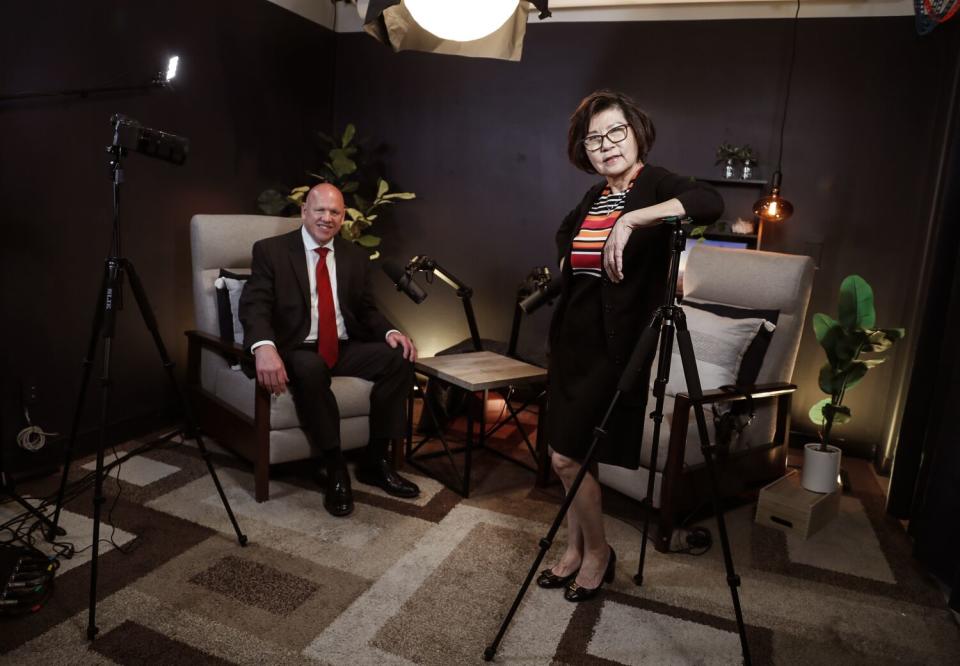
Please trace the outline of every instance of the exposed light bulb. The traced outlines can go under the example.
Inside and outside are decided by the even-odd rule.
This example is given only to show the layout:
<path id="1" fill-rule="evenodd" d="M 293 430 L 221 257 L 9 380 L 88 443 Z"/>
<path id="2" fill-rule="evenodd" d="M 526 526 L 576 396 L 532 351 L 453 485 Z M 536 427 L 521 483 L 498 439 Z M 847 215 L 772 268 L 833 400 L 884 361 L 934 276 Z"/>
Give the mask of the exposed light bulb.
<path id="1" fill-rule="evenodd" d="M 416 22 L 424 29 L 441 39 L 464 42 L 480 39 L 496 31 L 513 15 L 519 5 L 519 0 L 404 0 L 404 4 Z"/>
<path id="2" fill-rule="evenodd" d="M 780 187 L 782 176 L 779 170 L 773 174 L 771 191 L 769 195 L 763 197 L 754 204 L 753 211 L 755 215 L 766 221 L 782 221 L 788 219 L 793 213 L 793 204 L 780 196 Z"/>
<path id="3" fill-rule="evenodd" d="M 169 59 L 167 68 L 165 76 L 165 81 L 169 83 L 171 81 L 176 77 L 178 66 L 179 60 L 179 56 L 174 56 Z"/>

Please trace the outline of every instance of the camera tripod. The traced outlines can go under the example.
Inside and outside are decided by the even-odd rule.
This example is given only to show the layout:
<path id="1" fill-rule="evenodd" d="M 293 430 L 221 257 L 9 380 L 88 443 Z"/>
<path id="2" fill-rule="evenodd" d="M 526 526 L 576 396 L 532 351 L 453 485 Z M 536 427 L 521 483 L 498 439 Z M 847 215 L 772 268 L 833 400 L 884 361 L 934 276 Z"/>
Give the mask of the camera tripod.
<path id="1" fill-rule="evenodd" d="M 80 391 L 75 408 L 53 520 L 47 535 L 49 541 L 53 541 L 58 528 L 73 452 L 99 339 L 103 339 L 100 418 L 94 482 L 92 549 L 87 638 L 92 641 L 98 632 L 96 625 L 97 586 L 101 507 L 105 501 L 103 494 L 103 482 L 106 474 L 134 454 L 130 453 L 104 466 L 104 450 L 107 445 L 108 416 L 113 382 L 111 378 L 111 358 L 117 311 L 122 309 L 122 286 L 126 275 L 144 322 L 151 336 L 179 405 L 186 427 L 182 429 L 183 436 L 195 438 L 241 547 L 246 545 L 247 537 L 242 533 L 211 461 L 209 454 L 174 375 L 174 367 L 161 338 L 157 322 L 139 277 L 132 263 L 121 255 L 121 239 L 119 219 L 119 191 L 123 176 L 121 161 L 126 152 L 118 139 L 123 117 L 115 116 L 112 120 L 114 127 L 114 143 L 106 149 L 111 156 L 109 164 L 113 187 L 113 232 L 110 255 L 105 261 L 104 271 L 87 350 L 82 365 L 82 377 Z M 159 441 L 171 439 L 171 434 Z"/>
<path id="2" fill-rule="evenodd" d="M 660 346 L 653 392 L 656 399 L 655 408 L 650 416 L 654 424 L 651 455 L 646 493 L 643 503 L 645 513 L 638 571 L 634 578 L 636 585 L 642 585 L 648 532 L 653 503 L 654 484 L 666 387 L 669 377 L 674 340 L 676 336 L 688 392 L 693 405 L 701 447 L 710 481 L 711 491 L 728 583 L 730 588 L 744 664 L 749 666 L 751 662 L 738 592 L 740 578 L 735 572 L 721 503 L 714 456 L 717 447 L 710 442 L 702 406 L 703 394 L 690 335 L 682 307 L 675 304 L 681 252 L 685 249 L 685 234 L 679 216 L 662 220 L 673 227 L 671 259 L 664 304 L 656 310 L 647 326 L 642 332 L 618 384 L 617 389 L 600 423 L 594 430 L 594 437 L 577 474 L 548 533 L 539 543 L 540 549 L 511 607 L 506 615 L 494 640 L 485 650 L 483 656 L 486 661 L 492 661 L 512 619 L 553 541 L 592 462 L 599 442 L 607 434 L 605 428 L 622 394 L 632 390 L 643 373 L 645 361 L 653 355 L 659 339 Z"/>

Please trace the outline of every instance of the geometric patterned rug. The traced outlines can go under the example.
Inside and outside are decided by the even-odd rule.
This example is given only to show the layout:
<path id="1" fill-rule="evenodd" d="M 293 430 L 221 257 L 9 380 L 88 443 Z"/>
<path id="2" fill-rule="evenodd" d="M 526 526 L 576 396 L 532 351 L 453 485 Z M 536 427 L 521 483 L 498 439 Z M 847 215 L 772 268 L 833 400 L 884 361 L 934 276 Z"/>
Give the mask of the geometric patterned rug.
<path id="1" fill-rule="evenodd" d="M 532 473 L 483 452 L 474 455 L 474 491 L 466 501 L 434 480 L 405 471 L 424 491 L 417 500 L 399 500 L 354 481 L 356 510 L 349 518 L 333 518 L 322 508 L 322 496 L 305 467 L 271 480 L 270 501 L 256 503 L 248 466 L 223 453 L 213 456 L 219 476 L 250 545 L 240 548 L 198 451 L 188 443 L 140 455 L 121 466 L 122 493 L 113 478 L 106 485 L 105 517 L 115 497 L 113 544 L 103 543 L 99 568 L 98 638 L 86 641 L 90 551 L 79 553 L 58 570 L 54 598 L 38 613 L 0 623 L 0 660 L 5 664 L 479 664 L 533 559 L 561 500 L 558 488 L 534 489 Z M 754 523 L 755 502 L 728 512 L 727 522 L 754 664 L 960 664 L 960 631 L 937 586 L 911 561 L 910 543 L 900 523 L 884 515 L 882 492 L 866 461 L 844 460 L 853 490 L 842 498 L 839 517 L 806 541 Z M 606 495 L 605 528 L 618 556 L 616 579 L 595 602 L 575 605 L 563 600 L 561 591 L 531 587 L 499 649 L 497 664 L 733 664 L 742 661 L 719 544 L 700 557 L 647 550 L 643 587 L 633 585 L 640 535 L 634 505 Z M 61 520 L 79 551 L 90 541 L 90 492 L 68 504 Z M 514 432 L 502 427 L 497 446 L 521 455 Z M 30 487 L 38 496 L 55 489 L 55 478 Z M 0 521 L 15 512 L 10 503 L 0 506 Z M 73 466 L 75 479 L 86 473 L 84 459 Z M 562 529 L 546 562 L 563 547 Z M 698 523 L 713 529 L 712 519 Z"/>

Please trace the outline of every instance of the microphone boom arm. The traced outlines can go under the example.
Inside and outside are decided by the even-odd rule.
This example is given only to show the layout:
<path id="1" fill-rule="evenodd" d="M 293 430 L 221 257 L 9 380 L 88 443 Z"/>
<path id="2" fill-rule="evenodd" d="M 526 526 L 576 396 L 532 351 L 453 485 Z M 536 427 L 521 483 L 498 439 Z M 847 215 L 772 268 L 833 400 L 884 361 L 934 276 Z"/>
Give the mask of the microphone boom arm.
<path id="1" fill-rule="evenodd" d="M 435 275 L 455 290 L 462 303 L 467 321 L 471 339 L 475 351 L 483 351 L 482 345 L 471 300 L 473 294 L 473 290 L 434 260 L 427 256 L 419 255 L 412 258 L 406 267 L 406 273 L 411 274 L 418 271 Z"/>

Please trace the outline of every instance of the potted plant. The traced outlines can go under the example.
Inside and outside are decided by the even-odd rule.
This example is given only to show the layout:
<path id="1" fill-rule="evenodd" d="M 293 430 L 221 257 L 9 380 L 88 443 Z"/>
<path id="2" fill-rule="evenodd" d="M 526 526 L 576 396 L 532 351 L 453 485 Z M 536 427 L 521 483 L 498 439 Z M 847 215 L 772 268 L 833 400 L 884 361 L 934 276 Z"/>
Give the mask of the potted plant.
<path id="1" fill-rule="evenodd" d="M 752 147 L 748 144 L 741 147 L 737 150 L 738 154 L 738 158 L 741 164 L 741 171 L 740 178 L 744 180 L 748 180 L 754 177 L 754 173 L 757 163 L 757 157 Z"/>
<path id="2" fill-rule="evenodd" d="M 346 239 L 355 242 L 371 251 L 371 259 L 375 259 L 380 255 L 376 249 L 382 240 L 368 231 L 380 214 L 383 208 L 398 201 L 414 199 L 416 195 L 411 192 L 389 192 L 389 182 L 380 177 L 372 178 L 362 150 L 356 137 L 356 127 L 349 123 L 341 136 L 337 138 L 318 132 L 318 137 L 326 148 L 327 159 L 323 164 L 319 173 L 307 172 L 308 176 L 318 182 L 328 182 L 338 187 L 344 195 L 347 205 L 340 235 Z M 304 185 L 290 189 L 288 193 L 273 189 L 266 190 L 258 196 L 258 206 L 267 215 L 298 215 L 302 202 L 312 186 Z"/>
<path id="3" fill-rule="evenodd" d="M 820 312 L 813 317 L 813 326 L 818 343 L 824 348 L 827 358 L 819 373 L 819 388 L 830 397 L 818 401 L 809 411 L 809 417 L 820 429 L 820 441 L 807 444 L 804 451 L 804 462 L 801 482 L 804 488 L 818 493 L 827 493 L 836 490 L 840 463 L 840 449 L 829 444 L 833 427 L 847 422 L 853 417 L 850 408 L 843 404 L 846 393 L 860 382 L 870 369 L 882 363 L 886 359 L 877 357 L 863 358 L 863 354 L 878 354 L 888 350 L 906 334 L 904 328 L 877 329 L 873 292 L 869 284 L 858 275 L 850 275 L 841 282 L 838 310 L 838 321 Z"/>
<path id="4" fill-rule="evenodd" d="M 717 147 L 715 165 L 723 165 L 723 178 L 728 179 L 732 179 L 737 177 L 736 166 L 740 158 L 741 147 L 724 142 Z"/>

